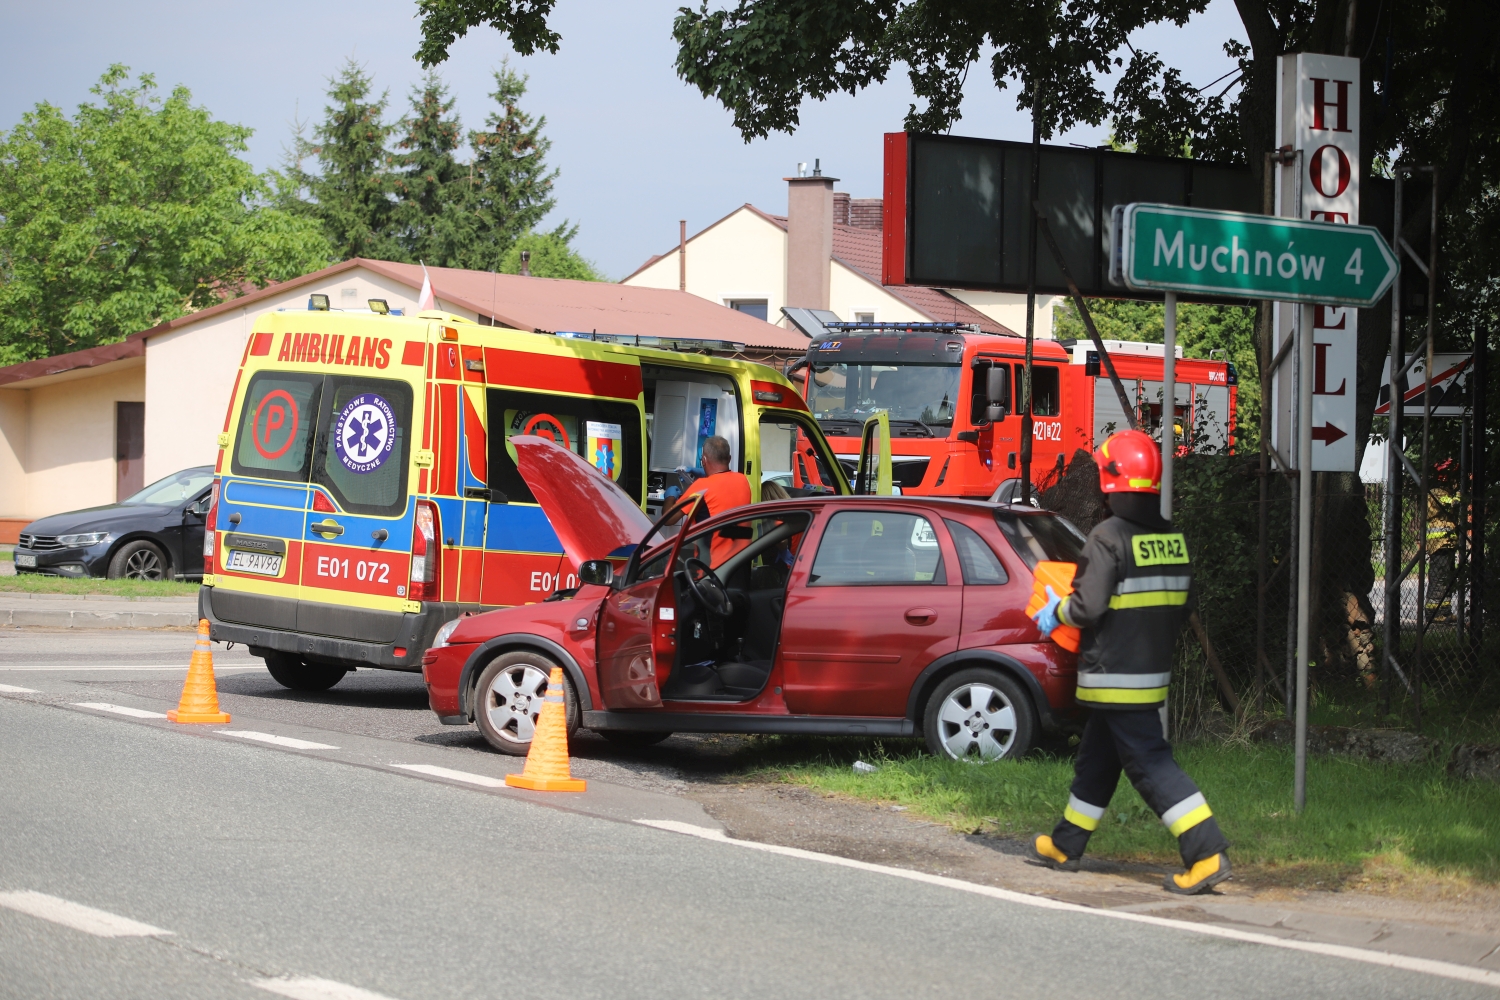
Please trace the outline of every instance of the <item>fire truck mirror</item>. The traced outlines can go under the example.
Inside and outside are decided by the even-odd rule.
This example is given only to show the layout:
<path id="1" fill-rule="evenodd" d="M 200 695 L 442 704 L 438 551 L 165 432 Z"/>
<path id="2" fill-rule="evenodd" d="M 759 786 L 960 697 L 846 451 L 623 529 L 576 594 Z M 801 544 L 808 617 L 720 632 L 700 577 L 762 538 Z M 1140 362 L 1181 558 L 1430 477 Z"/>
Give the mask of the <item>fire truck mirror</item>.
<path id="1" fill-rule="evenodd" d="M 991 402 L 986 408 L 986 419 L 991 422 L 999 422 L 1004 420 L 1008 414 L 1007 407 L 1003 404 Z"/>
<path id="2" fill-rule="evenodd" d="M 986 370 L 986 394 L 992 409 L 997 405 L 1003 409 L 1008 408 L 1010 401 L 1010 390 L 1008 374 L 1008 368 L 1004 366 L 993 365 Z M 990 419 L 1003 419 L 1003 415 L 999 418 L 991 416 Z"/>

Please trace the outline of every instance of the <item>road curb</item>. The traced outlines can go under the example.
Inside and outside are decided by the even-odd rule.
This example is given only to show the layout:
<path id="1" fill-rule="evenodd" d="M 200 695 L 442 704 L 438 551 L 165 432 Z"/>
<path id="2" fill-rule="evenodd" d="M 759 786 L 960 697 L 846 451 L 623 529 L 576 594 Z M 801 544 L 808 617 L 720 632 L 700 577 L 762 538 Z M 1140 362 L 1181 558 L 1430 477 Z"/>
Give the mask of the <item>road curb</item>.
<path id="1" fill-rule="evenodd" d="M 58 609 L 0 609 L 0 626 L 63 628 L 133 628 L 138 629 L 161 628 L 183 628 L 196 627 L 199 618 L 195 611 L 105 611 Z"/>

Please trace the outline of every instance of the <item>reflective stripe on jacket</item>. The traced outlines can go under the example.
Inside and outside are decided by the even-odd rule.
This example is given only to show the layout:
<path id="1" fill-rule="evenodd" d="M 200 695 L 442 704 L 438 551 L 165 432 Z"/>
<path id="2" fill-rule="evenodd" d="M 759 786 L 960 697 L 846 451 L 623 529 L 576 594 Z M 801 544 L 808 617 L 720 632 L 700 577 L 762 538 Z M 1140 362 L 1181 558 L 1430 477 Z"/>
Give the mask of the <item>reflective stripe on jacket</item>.
<path id="1" fill-rule="evenodd" d="M 1159 707 L 1166 699 L 1177 638 L 1191 607 L 1191 566 L 1183 536 L 1158 518 L 1154 524 L 1141 524 L 1115 515 L 1098 524 L 1089 535 L 1074 581 L 1074 591 L 1059 605 L 1059 620 L 1082 629 L 1079 657 L 1077 700 L 1095 708 L 1140 709 Z"/>

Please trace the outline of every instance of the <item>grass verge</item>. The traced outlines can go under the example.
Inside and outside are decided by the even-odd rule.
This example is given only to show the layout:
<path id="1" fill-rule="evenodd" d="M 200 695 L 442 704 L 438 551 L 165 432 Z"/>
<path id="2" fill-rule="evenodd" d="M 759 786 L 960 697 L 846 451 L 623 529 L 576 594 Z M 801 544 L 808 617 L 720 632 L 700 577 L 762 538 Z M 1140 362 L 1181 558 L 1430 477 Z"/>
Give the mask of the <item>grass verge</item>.
<path id="1" fill-rule="evenodd" d="M 41 594 L 95 595 L 119 597 L 183 597 L 196 596 L 200 585 L 195 582 L 87 579 L 71 578 L 31 573 L 0 577 L 0 592 L 19 592 Z"/>
<path id="2" fill-rule="evenodd" d="M 1291 808 L 1293 757 L 1291 749 L 1237 744 L 1193 744 L 1177 748 L 1177 760 L 1201 786 L 1231 844 L 1235 867 L 1256 883 L 1329 888 L 1414 882 L 1500 883 L 1500 785 L 1448 779 L 1441 763 L 1387 765 L 1334 757 L 1311 757 L 1308 767 L 1308 807 L 1300 817 Z M 988 766 L 973 766 L 908 752 L 885 756 L 885 746 L 871 743 L 862 757 L 880 765 L 876 774 L 856 774 L 844 759 L 762 766 L 758 774 L 859 798 L 894 803 L 963 831 L 1017 837 L 1051 830 L 1065 804 L 1072 773 L 1072 760 L 1043 756 Z M 1163 864 L 1179 863 L 1174 840 L 1124 778 L 1103 823 L 1090 841 L 1091 855 Z"/>

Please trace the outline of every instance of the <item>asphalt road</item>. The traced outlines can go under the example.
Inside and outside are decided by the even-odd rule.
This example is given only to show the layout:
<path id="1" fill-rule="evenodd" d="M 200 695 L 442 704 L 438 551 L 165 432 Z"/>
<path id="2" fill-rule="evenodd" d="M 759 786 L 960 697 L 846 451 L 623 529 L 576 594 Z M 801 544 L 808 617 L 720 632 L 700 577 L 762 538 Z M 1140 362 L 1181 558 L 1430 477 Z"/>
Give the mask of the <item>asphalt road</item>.
<path id="1" fill-rule="evenodd" d="M 1119 998 L 1306 997 L 1494 997 L 1491 987 L 1078 912 L 1052 910 L 807 858 L 785 856 L 568 811 L 564 798 L 538 804 L 331 759 L 84 711 L 10 692 L 0 704 L 0 995 L 23 997 L 145 997 L 268 996 L 266 986 L 289 996 L 425 998 L 472 997 L 718 997 L 1107 996 Z M 138 936 L 97 937 L 98 923 L 122 918 L 147 925 Z M 77 904 L 103 912 L 82 920 L 96 931 L 78 930 Z M 22 687 L 24 672 L 8 670 L 0 681 Z"/>

